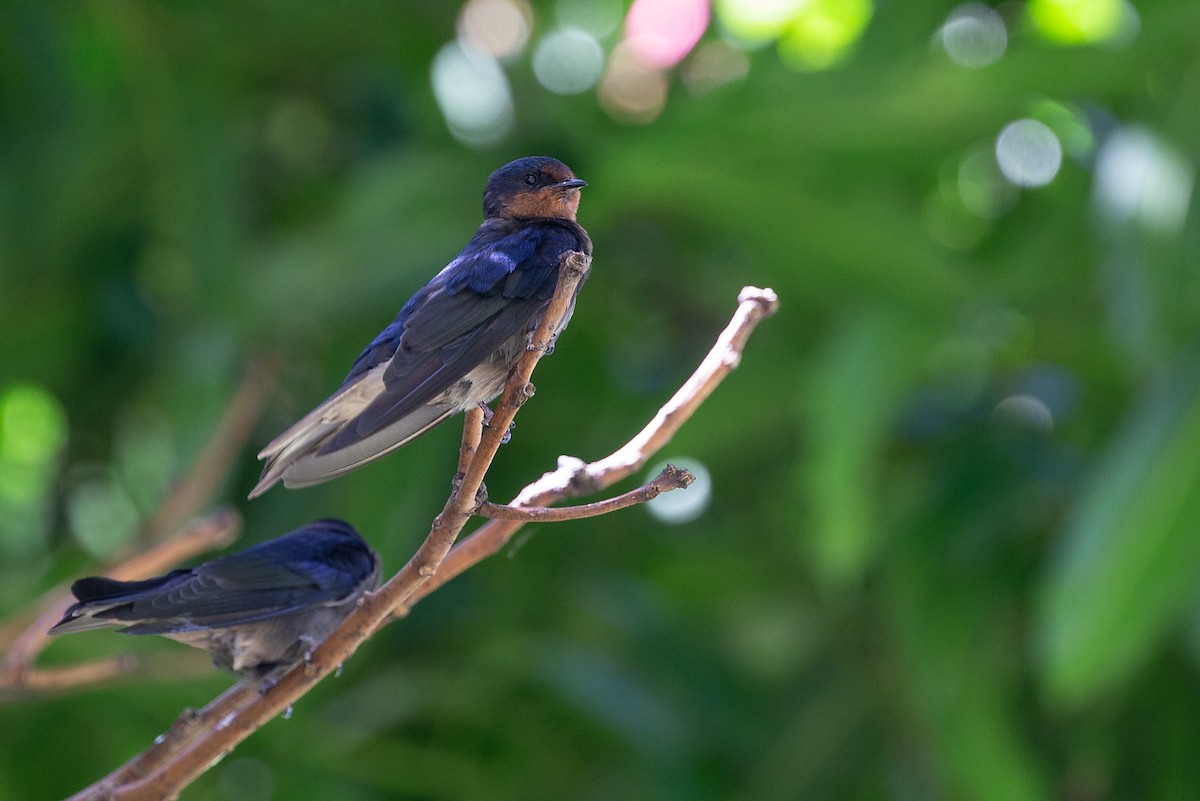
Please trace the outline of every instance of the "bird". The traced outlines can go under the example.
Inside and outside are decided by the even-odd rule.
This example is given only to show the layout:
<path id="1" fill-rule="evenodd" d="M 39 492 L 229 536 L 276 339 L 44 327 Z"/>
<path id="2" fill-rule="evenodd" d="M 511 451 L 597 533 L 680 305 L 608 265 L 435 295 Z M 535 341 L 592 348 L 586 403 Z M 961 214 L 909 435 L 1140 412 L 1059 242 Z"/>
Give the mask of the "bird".
<path id="1" fill-rule="evenodd" d="M 338 390 L 261 450 L 257 457 L 266 463 L 250 498 L 258 497 L 281 479 L 288 489 L 326 482 L 399 448 L 456 413 L 491 401 L 501 393 L 507 374 L 526 349 L 555 290 L 563 257 L 573 250 L 591 256 L 592 244 L 587 232 L 576 221 L 581 188 L 588 185 L 558 159 L 538 156 L 517 159 L 491 173 L 483 193 L 483 221 L 465 248 L 404 304 L 395 318 L 360 354 Z M 574 295 L 561 325 L 552 334 L 557 337 L 575 309 Z"/>
<path id="2" fill-rule="evenodd" d="M 70 590 L 77 600 L 48 632 L 51 636 L 118 625 L 118 632 L 134 635 L 160 635 L 210 652 L 215 665 L 253 680 L 273 677 L 305 658 L 349 615 L 365 592 L 379 586 L 381 560 L 351 525 L 338 519 L 321 519 L 273 539 L 199 565 L 138 581 L 121 581 L 103 577 L 86 577 L 75 581 Z"/>

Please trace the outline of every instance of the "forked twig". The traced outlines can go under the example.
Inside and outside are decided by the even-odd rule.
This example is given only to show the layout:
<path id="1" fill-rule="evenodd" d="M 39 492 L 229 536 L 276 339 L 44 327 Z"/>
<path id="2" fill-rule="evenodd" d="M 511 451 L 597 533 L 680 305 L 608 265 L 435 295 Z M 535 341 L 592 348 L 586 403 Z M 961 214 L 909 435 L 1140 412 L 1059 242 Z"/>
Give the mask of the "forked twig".
<path id="1" fill-rule="evenodd" d="M 652 500 L 664 492 L 689 487 L 694 480 L 694 476 L 688 471 L 668 464 L 655 478 L 638 488 L 606 500 L 572 507 L 519 506 L 503 505 L 485 502 L 478 507 L 476 513 L 481 516 L 498 520 L 529 522 L 557 522 L 595 517 Z"/>
<path id="2" fill-rule="evenodd" d="M 457 545 L 452 545 L 464 523 L 477 509 L 476 496 L 502 437 L 520 405 L 533 393 L 528 378 L 577 284 L 587 269 L 586 257 L 577 256 L 564 265 L 556 293 L 529 350 L 511 373 L 490 425 L 479 434 L 481 417 L 469 412 L 465 423 L 459 475 L 455 488 L 423 544 L 405 566 L 377 592 L 364 596 L 359 606 L 330 637 L 314 651 L 309 661 L 294 668 L 262 695 L 249 682 L 237 685 L 199 712 L 186 712 L 156 744 L 104 779 L 72 796 L 72 800 L 119 799 L 126 801 L 171 798 L 258 728 L 297 700 L 321 678 L 333 671 L 393 615 L 404 614 L 414 603 L 482 559 L 495 552 L 526 522 L 551 519 L 539 516 L 561 511 L 569 520 L 580 510 L 543 510 L 549 503 L 606 488 L 637 470 L 664 445 L 738 361 L 749 334 L 760 320 L 774 312 L 777 302 L 773 291 L 748 288 L 742 292 L 735 316 L 699 369 L 641 433 L 612 455 L 591 464 L 562 456 L 558 469 L 527 486 L 507 508 L 520 512 L 521 520 L 491 520 Z M 674 486 L 687 486 L 682 470 L 622 496 L 588 506 L 620 509 L 629 495 L 642 500 Z"/>
<path id="3" fill-rule="evenodd" d="M 647 425 L 629 442 L 608 456 L 589 464 L 571 456 L 560 457 L 558 468 L 525 487 L 509 505 L 519 507 L 545 507 L 562 500 L 601 491 L 639 470 L 664 446 L 716 387 L 739 363 L 748 338 L 759 322 L 777 311 L 778 299 L 773 290 L 745 287 L 739 295 L 737 311 L 697 369 Z M 418 601 L 483 559 L 498 552 L 525 523 L 519 521 L 493 519 L 452 548 L 435 578 L 419 589 L 411 601 Z"/>

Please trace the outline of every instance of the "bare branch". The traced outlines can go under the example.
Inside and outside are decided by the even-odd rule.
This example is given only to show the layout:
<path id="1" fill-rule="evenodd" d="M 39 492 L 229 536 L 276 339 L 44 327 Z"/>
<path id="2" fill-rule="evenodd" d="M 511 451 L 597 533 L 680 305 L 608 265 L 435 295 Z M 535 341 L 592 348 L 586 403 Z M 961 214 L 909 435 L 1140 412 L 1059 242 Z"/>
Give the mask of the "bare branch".
<path id="1" fill-rule="evenodd" d="M 406 565 L 376 592 L 364 596 L 359 606 L 334 633 L 316 648 L 308 661 L 287 673 L 273 688 L 222 719 L 204 735 L 173 750 L 167 761 L 143 779 L 113 787 L 110 777 L 80 792 L 77 798 L 103 798 L 110 797 L 125 800 L 171 798 L 253 732 L 308 691 L 321 678 L 331 672 L 391 617 L 392 610 L 407 603 L 410 596 L 433 576 L 474 509 L 476 495 L 502 439 L 520 406 L 533 394 L 529 379 L 538 361 L 545 354 L 577 288 L 591 264 L 588 256 L 571 252 L 561 265 L 557 288 L 527 349 L 510 373 L 499 402 L 464 471 L 441 512 L 435 519 L 429 535 Z M 464 449 L 473 442 L 473 432 L 464 431 Z M 469 415 L 465 428 L 478 427 L 478 418 Z"/>
<path id="2" fill-rule="evenodd" d="M 737 311 L 708 354 L 690 377 L 644 428 L 624 446 L 601 460 L 588 464 L 575 460 L 560 463 L 559 468 L 523 490 L 514 503 L 538 503 L 543 496 L 548 500 L 596 491 L 630 475 L 643 467 L 649 456 L 661 450 L 715 388 L 739 363 L 748 337 L 761 320 L 773 314 L 778 306 L 778 298 L 772 290 L 746 287 L 739 294 Z"/>
<path id="3" fill-rule="evenodd" d="M 30 669 L 19 674 L 20 683 L 0 685 L 0 691 L 25 690 L 41 693 L 47 693 L 72 689 L 84 685 L 99 683 L 132 673 L 140 667 L 138 661 L 131 655 L 126 654 L 111 658 L 101 659 L 70 666 Z"/>
<path id="4" fill-rule="evenodd" d="M 479 407 L 466 410 L 464 417 L 464 428 L 458 468 L 455 480 L 461 482 L 478 448 L 483 432 L 483 409 Z"/>
<path id="5" fill-rule="evenodd" d="M 664 446 L 725 377 L 738 365 L 748 338 L 760 321 L 774 314 L 779 300 L 773 290 L 745 287 L 738 296 L 738 307 L 730 322 L 692 375 L 639 434 L 611 455 L 589 464 L 573 457 L 560 456 L 558 468 L 525 487 L 510 505 L 519 507 L 546 506 L 561 500 L 600 491 L 642 468 L 648 460 Z M 523 525 L 521 521 L 491 520 L 455 546 L 447 557 L 438 575 L 413 596 L 414 603 L 485 558 L 498 552 Z"/>
<path id="6" fill-rule="evenodd" d="M 461 572 L 496 551 L 524 524 L 523 520 L 491 520 L 458 545 L 451 547 L 459 531 L 474 511 L 476 495 L 501 440 L 518 408 L 533 392 L 528 380 L 577 284 L 587 269 L 587 260 L 581 256 L 562 269 L 558 288 L 530 349 L 513 370 L 489 427 L 475 440 L 479 419 L 468 414 L 460 457 L 462 476 L 423 544 L 405 566 L 377 592 L 366 594 L 353 614 L 313 652 L 309 661 L 290 670 L 264 695 L 246 683 L 239 684 L 198 713 L 183 716 L 155 745 L 114 773 L 72 797 L 72 801 L 119 799 L 125 801 L 171 798 L 248 736 L 292 703 L 346 659 L 395 613 L 400 613 Z M 743 290 L 735 316 L 697 371 L 639 435 L 609 457 L 591 464 L 567 457 L 560 458 L 559 468 L 526 487 L 510 505 L 527 513 L 559 500 L 603 489 L 641 468 L 736 365 L 749 334 L 760 320 L 774 312 L 777 303 L 773 291 L 748 288 Z M 656 490 L 642 489 L 590 506 L 599 507 Z"/>
<path id="7" fill-rule="evenodd" d="M 476 494 L 489 467 L 519 408 L 533 395 L 534 387 L 528 382 L 537 363 L 548 350 L 554 338 L 554 334 L 565 316 L 575 292 L 590 268 L 590 258 L 581 253 L 569 253 L 560 268 L 558 287 L 528 348 L 510 374 L 499 402 L 460 484 L 447 503 L 447 511 L 453 511 L 455 521 L 461 516 L 464 523 L 474 507 Z"/>
<path id="8" fill-rule="evenodd" d="M 160 737 L 149 747 L 103 779 L 71 796 L 67 801 L 78 801 L 103 799 L 107 801 L 117 797 L 117 788 L 142 780 L 199 737 L 219 726 L 221 722 L 260 694 L 252 683 L 243 681 L 236 684 L 201 710 L 186 709 L 181 713 L 167 733 Z"/>
<path id="9" fill-rule="evenodd" d="M 476 513 L 481 516 L 494 519 L 529 522 L 558 522 L 598 516 L 652 500 L 664 492 L 685 488 L 694 481 L 694 476 L 686 470 L 669 465 L 651 481 L 636 489 L 606 500 L 577 506 L 556 508 L 544 507 L 520 507 L 487 503 L 481 504 Z"/>

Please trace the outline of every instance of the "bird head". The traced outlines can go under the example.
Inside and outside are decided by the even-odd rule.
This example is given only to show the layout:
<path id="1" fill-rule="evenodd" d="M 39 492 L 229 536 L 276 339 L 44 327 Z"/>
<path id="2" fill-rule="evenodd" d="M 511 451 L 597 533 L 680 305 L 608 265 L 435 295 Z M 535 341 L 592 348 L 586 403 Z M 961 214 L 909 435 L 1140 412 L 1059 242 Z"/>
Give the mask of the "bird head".
<path id="1" fill-rule="evenodd" d="M 585 181 L 578 179 L 563 162 L 548 157 L 526 157 L 511 162 L 496 170 L 490 177 L 483 195 L 484 217 L 517 219 L 548 218 L 575 219 L 580 199 L 580 188 L 587 185 Z"/>

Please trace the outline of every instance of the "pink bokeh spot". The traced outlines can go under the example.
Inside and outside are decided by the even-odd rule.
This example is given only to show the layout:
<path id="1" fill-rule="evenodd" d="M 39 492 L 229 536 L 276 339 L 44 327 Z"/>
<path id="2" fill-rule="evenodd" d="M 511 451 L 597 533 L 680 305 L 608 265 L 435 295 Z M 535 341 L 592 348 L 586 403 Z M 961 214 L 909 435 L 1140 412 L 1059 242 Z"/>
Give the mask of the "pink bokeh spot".
<path id="1" fill-rule="evenodd" d="M 650 67 L 669 68 L 681 61 L 694 47 L 708 26 L 710 13 L 709 0 L 634 0 L 625 22 L 625 37 L 629 47 L 638 58 Z"/>

